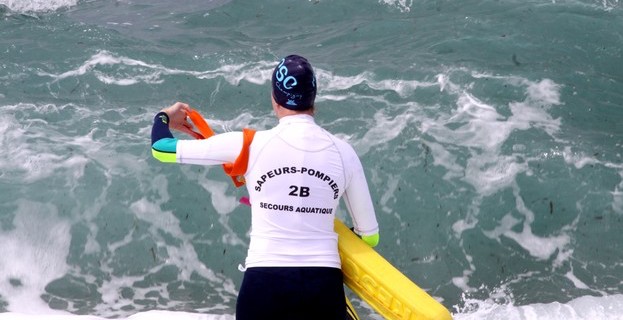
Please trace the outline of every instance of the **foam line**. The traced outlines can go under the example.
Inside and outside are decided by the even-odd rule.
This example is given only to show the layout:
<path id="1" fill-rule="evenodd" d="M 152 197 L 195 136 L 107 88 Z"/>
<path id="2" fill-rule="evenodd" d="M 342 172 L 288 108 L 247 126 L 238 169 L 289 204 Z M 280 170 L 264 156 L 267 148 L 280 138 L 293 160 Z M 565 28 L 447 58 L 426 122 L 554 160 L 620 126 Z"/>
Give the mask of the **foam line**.
<path id="1" fill-rule="evenodd" d="M 595 319 L 606 320 L 619 320 L 623 311 L 623 295 L 619 294 L 599 297 L 593 296 L 583 296 L 572 300 L 566 303 L 552 302 L 554 303 L 541 303 L 519 306 L 514 305 L 512 296 L 500 297 L 492 294 L 492 297 L 484 300 L 472 299 L 465 299 L 465 306 L 461 308 L 453 315 L 455 320 L 491 320 L 495 319 L 524 320 L 538 320 L 542 319 L 555 320 L 591 320 Z"/>
<path id="2" fill-rule="evenodd" d="M 234 320 L 236 316 L 225 314 L 213 314 L 195 313 L 176 311 L 154 310 L 151 311 L 141 312 L 125 317 L 115 319 L 122 320 L 168 320 L 172 319 L 181 320 Z M 72 315 L 67 313 L 62 315 L 48 314 L 27 314 L 11 312 L 12 313 L 0 313 L 0 320 L 107 320 L 107 318 L 89 315 Z"/>
<path id="3" fill-rule="evenodd" d="M 11 0 L 0 0 L 0 5 L 4 5 L 10 10 L 14 12 L 21 13 L 32 13 L 47 12 L 75 6 L 78 2 L 78 0 L 19 0 L 15 1 Z"/>
<path id="4" fill-rule="evenodd" d="M 213 79 L 219 77 L 223 77 L 231 84 L 235 86 L 243 80 L 256 84 L 263 84 L 269 81 L 274 62 L 253 62 L 237 64 L 224 65 L 214 70 L 200 71 L 185 70 L 170 68 L 157 64 L 152 64 L 139 60 L 116 55 L 108 51 L 103 50 L 95 54 L 77 68 L 58 74 L 39 71 L 38 75 L 52 78 L 55 81 L 92 74 L 102 83 L 123 86 L 133 85 L 139 83 L 159 84 L 164 81 L 163 76 L 174 75 L 186 75 L 194 77 L 198 79 Z M 99 66 L 124 66 L 133 67 L 122 72 L 110 71 L 104 72 Z"/>

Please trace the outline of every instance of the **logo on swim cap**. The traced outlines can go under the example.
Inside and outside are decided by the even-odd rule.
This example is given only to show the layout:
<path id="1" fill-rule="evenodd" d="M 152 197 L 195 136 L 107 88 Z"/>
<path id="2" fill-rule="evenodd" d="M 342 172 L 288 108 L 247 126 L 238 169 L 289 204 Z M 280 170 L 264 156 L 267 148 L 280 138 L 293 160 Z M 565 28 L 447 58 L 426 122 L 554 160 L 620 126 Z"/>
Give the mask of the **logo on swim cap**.
<path id="1" fill-rule="evenodd" d="M 313 107 L 316 94 L 316 81 L 314 73 L 310 63 L 303 57 L 296 55 L 289 55 L 281 60 L 275 69 L 272 76 L 272 91 L 274 99 L 279 105 L 292 110 L 306 110 Z"/>

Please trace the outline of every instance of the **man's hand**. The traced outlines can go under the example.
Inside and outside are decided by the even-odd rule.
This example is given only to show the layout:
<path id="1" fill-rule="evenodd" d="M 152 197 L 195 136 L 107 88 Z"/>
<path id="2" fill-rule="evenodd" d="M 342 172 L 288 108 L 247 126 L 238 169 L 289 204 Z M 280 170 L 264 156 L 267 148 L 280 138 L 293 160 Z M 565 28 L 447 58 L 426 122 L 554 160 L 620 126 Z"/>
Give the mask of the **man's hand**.
<path id="1" fill-rule="evenodd" d="M 191 109 L 189 105 L 181 102 L 176 102 L 176 103 L 168 107 L 161 110 L 167 114 L 169 118 L 169 128 L 183 132 L 192 136 L 194 136 L 193 127 L 191 123 L 187 121 L 187 114 Z"/>

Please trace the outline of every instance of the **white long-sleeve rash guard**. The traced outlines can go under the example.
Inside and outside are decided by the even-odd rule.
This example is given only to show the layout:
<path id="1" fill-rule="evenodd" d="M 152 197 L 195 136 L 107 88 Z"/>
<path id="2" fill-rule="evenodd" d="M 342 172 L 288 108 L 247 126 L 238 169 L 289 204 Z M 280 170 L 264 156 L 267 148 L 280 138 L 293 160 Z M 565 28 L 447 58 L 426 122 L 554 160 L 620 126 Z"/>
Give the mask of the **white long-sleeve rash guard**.
<path id="1" fill-rule="evenodd" d="M 339 200 L 342 195 L 347 208 L 351 215 L 356 233 L 363 236 L 378 235 L 378 226 L 367 183 L 360 160 L 351 146 L 318 126 L 310 115 L 284 116 L 277 126 L 269 130 L 257 132 L 250 147 L 249 163 L 245 179 L 252 206 L 252 219 L 251 240 L 245 267 L 274 266 L 312 266 L 341 267 L 337 246 L 337 235 L 334 231 L 334 219 Z M 216 165 L 234 161 L 240 152 L 243 138 L 241 132 L 231 132 L 217 135 L 205 140 L 180 140 L 177 144 L 177 162 L 204 165 Z"/>

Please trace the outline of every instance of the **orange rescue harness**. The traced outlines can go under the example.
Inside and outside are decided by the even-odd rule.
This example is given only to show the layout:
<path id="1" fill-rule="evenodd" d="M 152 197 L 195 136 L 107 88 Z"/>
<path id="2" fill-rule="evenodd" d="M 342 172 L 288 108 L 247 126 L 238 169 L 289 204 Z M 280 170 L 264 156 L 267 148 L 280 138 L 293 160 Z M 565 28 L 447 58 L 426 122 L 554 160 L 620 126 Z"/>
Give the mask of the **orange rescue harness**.
<path id="1" fill-rule="evenodd" d="M 225 173 L 231 177 L 233 182 L 236 187 L 239 187 L 245 184 L 244 174 L 246 173 L 248 165 L 249 155 L 249 150 L 256 131 L 252 129 L 245 128 L 243 131 L 243 144 L 239 155 L 233 163 L 227 163 L 223 164 L 223 169 Z M 193 131 L 193 136 L 197 139 L 207 139 L 215 134 L 202 116 L 195 110 L 191 109 L 187 114 L 187 115 L 191 121 L 199 131 L 199 133 Z"/>

